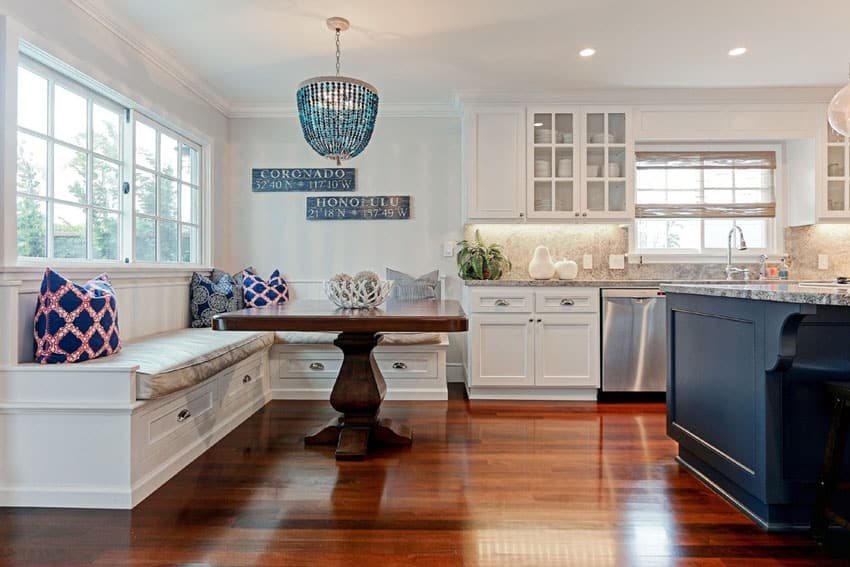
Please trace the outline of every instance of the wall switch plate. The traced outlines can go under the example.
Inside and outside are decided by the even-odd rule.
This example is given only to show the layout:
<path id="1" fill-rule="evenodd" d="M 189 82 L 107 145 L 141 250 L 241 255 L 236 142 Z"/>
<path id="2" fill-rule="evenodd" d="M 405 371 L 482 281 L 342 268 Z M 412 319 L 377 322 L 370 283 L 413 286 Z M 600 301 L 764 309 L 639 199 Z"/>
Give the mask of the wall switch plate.
<path id="1" fill-rule="evenodd" d="M 593 269 L 593 256 L 590 254 L 587 254 L 583 255 L 583 269 Z"/>
<path id="2" fill-rule="evenodd" d="M 444 257 L 453 257 L 454 255 L 455 241 L 443 241 L 443 249 L 442 253 Z"/>
<path id="3" fill-rule="evenodd" d="M 621 254 L 610 254 L 609 257 L 609 269 L 616 270 L 623 270 L 625 267 L 625 255 Z"/>
<path id="4" fill-rule="evenodd" d="M 818 254 L 818 270 L 829 270 L 829 256 L 826 254 Z"/>

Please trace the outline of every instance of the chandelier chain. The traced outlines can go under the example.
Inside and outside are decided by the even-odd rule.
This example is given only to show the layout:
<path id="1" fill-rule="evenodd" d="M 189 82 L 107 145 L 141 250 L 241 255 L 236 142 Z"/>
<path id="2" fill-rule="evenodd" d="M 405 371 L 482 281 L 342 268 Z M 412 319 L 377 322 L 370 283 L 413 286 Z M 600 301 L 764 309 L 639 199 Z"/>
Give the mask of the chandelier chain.
<path id="1" fill-rule="evenodd" d="M 336 36 L 336 75 L 340 77 L 340 33 L 341 31 L 338 27 L 335 34 Z"/>

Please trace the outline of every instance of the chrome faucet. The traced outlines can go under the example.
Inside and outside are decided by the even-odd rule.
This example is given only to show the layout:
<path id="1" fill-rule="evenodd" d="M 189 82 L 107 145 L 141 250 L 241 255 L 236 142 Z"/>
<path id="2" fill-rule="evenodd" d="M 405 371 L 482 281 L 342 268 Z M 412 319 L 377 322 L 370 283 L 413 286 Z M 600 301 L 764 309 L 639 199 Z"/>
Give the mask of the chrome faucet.
<path id="1" fill-rule="evenodd" d="M 739 235 L 739 241 L 736 249 L 743 251 L 748 249 L 743 232 L 740 226 L 735 225 L 729 232 L 727 242 L 727 264 L 725 268 L 726 280 L 732 280 L 735 273 L 743 273 L 745 281 L 749 279 L 749 269 L 732 267 L 732 247 L 736 229 Z"/>

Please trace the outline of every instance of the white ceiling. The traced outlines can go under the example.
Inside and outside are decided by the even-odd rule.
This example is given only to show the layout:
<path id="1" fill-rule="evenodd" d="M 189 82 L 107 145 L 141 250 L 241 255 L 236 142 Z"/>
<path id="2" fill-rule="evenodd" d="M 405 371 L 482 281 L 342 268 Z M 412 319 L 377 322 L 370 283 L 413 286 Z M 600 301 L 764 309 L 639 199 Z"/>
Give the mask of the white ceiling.
<path id="1" fill-rule="evenodd" d="M 846 82 L 850 55 L 850 1 L 844 0 L 529 0 L 362 0 L 346 2 L 327 0 L 73 0 L 98 11 L 138 41 L 195 77 L 194 82 L 231 106 L 292 104 L 297 83 L 307 77 L 333 73 L 333 35 L 325 26 L 326 16 L 339 15 L 351 20 L 353 28 L 342 36 L 342 72 L 376 84 L 385 103 L 434 103 L 450 101 L 459 91 L 546 92 L 592 88 L 836 86 Z M 739 59 L 727 56 L 728 49 L 745 45 L 750 51 Z M 576 54 L 584 46 L 595 46 L 598 54 L 585 60 Z"/>

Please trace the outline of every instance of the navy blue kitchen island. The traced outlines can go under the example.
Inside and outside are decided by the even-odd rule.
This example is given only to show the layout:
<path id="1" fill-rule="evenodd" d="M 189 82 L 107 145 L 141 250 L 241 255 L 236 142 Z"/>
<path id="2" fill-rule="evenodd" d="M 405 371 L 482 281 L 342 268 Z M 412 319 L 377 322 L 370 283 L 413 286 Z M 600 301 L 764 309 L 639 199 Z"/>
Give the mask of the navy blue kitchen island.
<path id="1" fill-rule="evenodd" d="M 667 400 L 668 435 L 679 443 L 679 462 L 768 530 L 808 526 L 825 445 L 831 408 L 822 385 L 824 381 L 850 380 L 850 294 L 846 289 L 807 287 L 791 284 L 737 285 L 661 285 L 667 294 L 669 357 Z"/>

